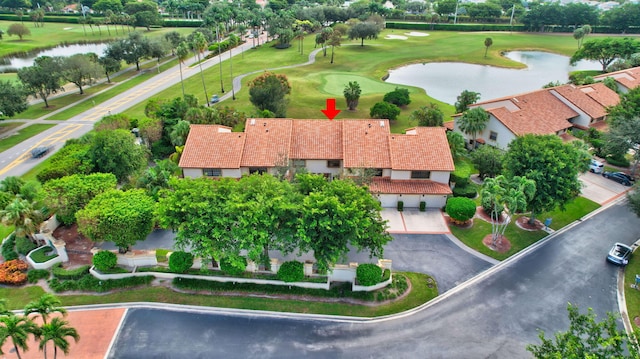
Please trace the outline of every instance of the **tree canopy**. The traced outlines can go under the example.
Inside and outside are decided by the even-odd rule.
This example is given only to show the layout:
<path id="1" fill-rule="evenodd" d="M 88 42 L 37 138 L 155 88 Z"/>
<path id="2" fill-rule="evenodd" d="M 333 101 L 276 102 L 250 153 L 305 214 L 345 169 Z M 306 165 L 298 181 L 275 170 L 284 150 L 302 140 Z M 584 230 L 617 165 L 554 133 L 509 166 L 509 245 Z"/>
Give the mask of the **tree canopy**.
<path id="1" fill-rule="evenodd" d="M 541 212 L 550 211 L 558 207 L 563 208 L 567 202 L 579 195 L 581 188 L 581 183 L 577 176 L 586 170 L 590 156 L 588 152 L 574 143 L 565 144 L 557 135 L 546 135 L 542 136 L 530 134 L 517 138 L 510 143 L 504 158 L 505 168 L 508 176 L 520 176 L 534 181 L 536 185 L 536 193 L 528 203 L 528 207 L 531 211 L 531 222 L 535 221 L 535 216 Z"/>
<path id="2" fill-rule="evenodd" d="M 110 190 L 102 193 L 93 198 L 84 209 L 77 212 L 78 231 L 95 242 L 107 241 L 112 242 L 118 247 L 122 254 L 138 241 L 144 240 L 153 229 L 155 204 L 154 200 L 146 194 L 144 190 L 135 189 L 130 191 Z"/>
<path id="3" fill-rule="evenodd" d="M 27 93 L 22 85 L 6 80 L 8 81 L 0 81 L 0 119 L 4 116 L 11 117 L 27 109 L 28 105 L 27 100 Z"/>
<path id="4" fill-rule="evenodd" d="M 131 175 L 145 168 L 147 163 L 147 153 L 145 147 L 135 144 L 133 134 L 126 130 L 120 129 L 110 131 L 99 131 L 95 133 L 89 152 L 89 155 L 94 165 L 95 172 L 113 173 L 120 182 L 124 181 Z"/>
<path id="5" fill-rule="evenodd" d="M 583 59 L 598 61 L 602 66 L 602 71 L 605 72 L 610 64 L 617 59 L 624 59 L 629 57 L 635 53 L 640 52 L 640 42 L 632 38 L 621 38 L 606 37 L 588 40 L 584 42 L 580 48 L 574 53 L 570 59 L 571 65 Z"/>
<path id="6" fill-rule="evenodd" d="M 458 97 L 455 103 L 455 109 L 457 113 L 462 113 L 468 109 L 469 105 L 476 103 L 480 98 L 480 94 L 476 92 L 465 90 L 464 89 Z"/>
<path id="7" fill-rule="evenodd" d="M 257 77 L 249 83 L 250 102 L 261 111 L 268 110 L 274 113 L 278 117 L 285 117 L 288 102 L 285 96 L 291 92 L 291 86 L 286 76 L 282 74 L 276 74 L 268 71 Z"/>
<path id="8" fill-rule="evenodd" d="M 410 116 L 410 120 L 417 122 L 418 126 L 438 127 L 443 126 L 444 114 L 437 104 L 433 103 L 429 103 L 427 106 L 423 106 L 416 110 L 412 112 Z"/>

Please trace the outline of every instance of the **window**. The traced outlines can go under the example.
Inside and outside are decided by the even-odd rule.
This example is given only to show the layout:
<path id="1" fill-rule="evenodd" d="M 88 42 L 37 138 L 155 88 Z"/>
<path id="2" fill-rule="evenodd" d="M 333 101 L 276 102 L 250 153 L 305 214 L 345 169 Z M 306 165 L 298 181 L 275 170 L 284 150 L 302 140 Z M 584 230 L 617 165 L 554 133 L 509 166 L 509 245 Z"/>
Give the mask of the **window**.
<path id="1" fill-rule="evenodd" d="M 498 133 L 493 131 L 491 131 L 490 134 L 489 139 L 493 141 L 496 141 L 498 136 Z"/>
<path id="2" fill-rule="evenodd" d="M 206 169 L 203 169 L 203 172 L 204 176 L 211 177 L 219 177 L 222 175 L 221 170 L 222 169 L 216 168 L 210 168 Z"/>
<path id="3" fill-rule="evenodd" d="M 249 169 L 249 173 L 252 174 L 256 173 L 261 174 L 267 173 L 267 168 L 265 167 L 250 167 Z"/>
<path id="4" fill-rule="evenodd" d="M 373 169 L 374 173 L 374 177 L 382 177 L 383 173 L 383 169 L 379 168 L 375 168 L 377 169 Z"/>
<path id="5" fill-rule="evenodd" d="M 429 179 L 430 177 L 430 171 L 412 171 L 411 174 L 411 178 L 414 179 Z"/>
<path id="6" fill-rule="evenodd" d="M 303 160 L 297 159 L 299 160 L 294 160 L 292 161 L 292 165 L 297 168 L 301 168 L 305 167 L 305 160 Z"/>
<path id="7" fill-rule="evenodd" d="M 327 167 L 330 168 L 339 168 L 340 166 L 340 160 L 328 160 L 327 163 Z"/>

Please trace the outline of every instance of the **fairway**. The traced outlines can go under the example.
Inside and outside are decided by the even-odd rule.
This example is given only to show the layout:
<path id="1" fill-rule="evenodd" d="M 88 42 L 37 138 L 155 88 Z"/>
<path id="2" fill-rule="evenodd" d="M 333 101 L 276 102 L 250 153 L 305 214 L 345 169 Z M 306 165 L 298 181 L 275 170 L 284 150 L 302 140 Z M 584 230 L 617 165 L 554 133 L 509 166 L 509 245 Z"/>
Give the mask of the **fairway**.
<path id="1" fill-rule="evenodd" d="M 363 76 L 346 73 L 327 73 L 322 75 L 322 85 L 321 90 L 329 94 L 342 97 L 345 86 L 350 82 L 354 81 L 358 83 L 362 90 L 362 95 L 365 95 L 379 93 L 384 93 L 392 91 L 399 86 L 379 81 L 375 81 L 369 78 Z"/>

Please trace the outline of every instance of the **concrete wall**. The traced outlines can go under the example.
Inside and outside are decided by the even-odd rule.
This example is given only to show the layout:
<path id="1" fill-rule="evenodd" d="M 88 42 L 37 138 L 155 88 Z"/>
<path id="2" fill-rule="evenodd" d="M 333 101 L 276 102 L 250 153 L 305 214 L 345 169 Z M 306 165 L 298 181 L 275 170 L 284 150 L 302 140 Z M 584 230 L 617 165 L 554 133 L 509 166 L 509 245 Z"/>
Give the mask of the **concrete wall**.
<path id="1" fill-rule="evenodd" d="M 48 269 L 54 266 L 55 264 L 63 262 L 63 258 L 59 255 L 58 256 L 47 261 L 43 263 L 38 263 L 32 260 L 31 255 L 34 252 L 38 250 L 44 246 L 41 246 L 31 251 L 27 254 L 26 259 L 29 265 L 35 269 Z M 52 247 L 52 251 L 53 250 L 55 251 L 56 250 Z M 51 247 L 51 246 L 47 246 L 47 247 Z"/>
<path id="2" fill-rule="evenodd" d="M 415 207 L 419 207 L 419 201 L 425 201 L 427 208 L 441 208 L 445 206 L 447 197 L 446 195 L 405 195 L 403 194 L 401 198 L 398 194 L 380 194 L 376 196 L 380 202 L 383 208 L 397 208 L 397 202 L 401 199 L 404 203 L 404 207 L 408 208 Z M 416 196 L 418 196 L 416 205 Z"/>
<path id="3" fill-rule="evenodd" d="M 333 176 L 339 175 L 343 169 L 341 167 L 335 168 L 331 168 L 327 167 L 327 160 L 305 160 L 305 167 L 309 173 L 318 173 L 320 174 L 329 173 Z M 342 160 L 341 163 L 342 165 Z"/>
<path id="4" fill-rule="evenodd" d="M 186 177 L 194 178 L 198 178 L 203 176 L 203 172 L 202 169 L 190 168 L 183 168 L 183 175 L 186 179 Z"/>
<path id="5" fill-rule="evenodd" d="M 117 264 L 131 267 L 144 266 L 153 266 L 157 265 L 157 259 L 155 255 L 155 251 L 147 251 L 144 253 L 135 254 L 130 252 L 123 254 L 117 254 Z"/>

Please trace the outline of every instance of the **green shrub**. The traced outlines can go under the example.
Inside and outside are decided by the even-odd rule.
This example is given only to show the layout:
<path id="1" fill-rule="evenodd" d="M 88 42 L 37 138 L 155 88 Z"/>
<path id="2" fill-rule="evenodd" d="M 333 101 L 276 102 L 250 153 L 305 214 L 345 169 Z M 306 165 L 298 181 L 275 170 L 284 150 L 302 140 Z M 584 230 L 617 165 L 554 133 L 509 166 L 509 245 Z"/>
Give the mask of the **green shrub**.
<path id="1" fill-rule="evenodd" d="M 426 202 L 424 201 L 420 201 L 419 208 L 419 209 L 421 212 L 425 212 L 426 210 Z"/>
<path id="2" fill-rule="evenodd" d="M 630 163 L 628 159 L 623 155 L 611 155 L 606 158 L 606 162 L 611 165 L 621 167 L 625 167 L 625 168 L 630 166 Z"/>
<path id="3" fill-rule="evenodd" d="M 54 276 L 59 279 L 66 280 L 76 280 L 81 278 L 89 272 L 90 266 L 88 265 L 83 266 L 76 268 L 67 270 L 62 268 L 61 264 L 57 264 L 57 265 L 53 267 L 52 272 Z"/>
<path id="4" fill-rule="evenodd" d="M 358 266 L 356 272 L 356 278 L 359 285 L 365 286 L 369 286 L 374 285 L 380 282 L 382 277 L 382 269 L 378 266 L 374 264 L 366 263 Z"/>
<path id="5" fill-rule="evenodd" d="M 56 292 L 75 291 L 104 292 L 116 289 L 130 288 L 150 284 L 155 278 L 154 276 L 128 277 L 129 278 L 102 280 L 96 278 L 89 274 L 86 274 L 77 280 L 67 280 L 61 281 L 56 278 L 54 278 L 48 281 L 49 287 Z"/>
<path id="6" fill-rule="evenodd" d="M 404 206 L 404 202 L 402 201 L 398 201 L 397 204 L 397 210 L 401 212 L 403 211 Z"/>
<path id="7" fill-rule="evenodd" d="M 394 91 L 385 94 L 382 101 L 393 104 L 397 106 L 405 106 L 411 103 L 409 90 L 396 87 Z"/>
<path id="8" fill-rule="evenodd" d="M 3 242 L 1 253 L 2 251 L 2 256 L 6 262 L 12 260 L 20 258 L 18 254 L 15 250 L 15 246 L 16 240 L 15 233 L 13 233 Z"/>
<path id="9" fill-rule="evenodd" d="M 29 283 L 35 283 L 40 279 L 48 279 L 50 275 L 50 271 L 43 269 L 34 269 L 27 272 L 27 278 Z"/>
<path id="10" fill-rule="evenodd" d="M 171 250 L 163 249 L 156 249 L 156 258 L 157 262 L 167 262 L 167 255 L 170 251 Z"/>
<path id="11" fill-rule="evenodd" d="M 450 182 L 451 182 L 455 183 L 456 187 L 463 187 L 469 184 L 470 180 L 470 176 L 461 176 L 454 173 L 451 173 L 450 178 Z"/>
<path id="12" fill-rule="evenodd" d="M 381 282 L 387 281 L 391 276 L 391 270 L 387 269 L 386 268 L 383 272 Z"/>
<path id="13" fill-rule="evenodd" d="M 476 206 L 474 201 L 468 198 L 462 197 L 453 197 L 448 199 L 446 205 L 445 210 L 448 215 L 454 220 L 460 222 L 466 222 L 472 218 L 475 214 L 476 210 Z"/>
<path id="14" fill-rule="evenodd" d="M 37 246 L 37 245 L 29 239 L 25 237 L 20 237 L 16 239 L 15 246 L 16 251 L 21 254 L 24 255 L 28 254 L 28 253 L 38 247 Z"/>
<path id="15" fill-rule="evenodd" d="M 289 261 L 282 263 L 279 269 L 277 275 L 279 279 L 285 282 L 298 282 L 304 280 L 304 267 L 302 262 L 296 261 Z"/>
<path id="16" fill-rule="evenodd" d="M 169 267 L 172 272 L 177 273 L 183 273 L 190 269 L 193 265 L 194 261 L 194 256 L 190 253 L 182 251 L 176 251 L 171 254 L 169 258 Z"/>
<path id="17" fill-rule="evenodd" d="M 462 186 L 460 186 L 456 184 L 456 185 L 452 191 L 454 197 L 464 197 L 472 199 L 476 197 L 477 195 L 477 190 L 475 185 L 469 184 Z"/>
<path id="18" fill-rule="evenodd" d="M 386 102 L 377 102 L 370 110 L 370 117 L 380 119 L 387 119 L 392 121 L 396 120 L 399 115 L 401 111 L 399 107 L 393 104 Z"/>
<path id="19" fill-rule="evenodd" d="M 225 273 L 229 275 L 238 275 L 242 274 L 245 270 L 247 265 L 246 258 L 242 257 L 232 258 L 225 257 L 220 260 L 220 269 Z"/>
<path id="20" fill-rule="evenodd" d="M 94 255 L 92 262 L 96 269 L 100 271 L 107 271 L 113 268 L 117 265 L 117 258 L 116 254 L 110 251 L 102 250 Z"/>

